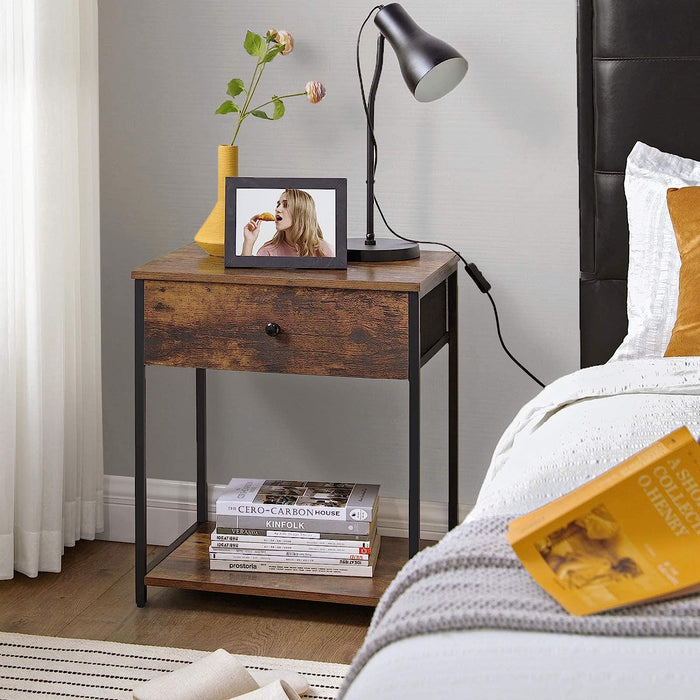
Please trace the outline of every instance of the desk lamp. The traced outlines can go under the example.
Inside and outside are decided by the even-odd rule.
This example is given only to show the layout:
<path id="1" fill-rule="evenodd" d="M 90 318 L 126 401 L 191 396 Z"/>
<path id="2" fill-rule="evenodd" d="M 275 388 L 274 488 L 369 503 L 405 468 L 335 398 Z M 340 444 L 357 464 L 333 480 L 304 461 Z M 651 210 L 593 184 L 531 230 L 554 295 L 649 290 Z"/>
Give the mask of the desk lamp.
<path id="1" fill-rule="evenodd" d="M 446 43 L 429 34 L 419 27 L 399 3 L 394 3 L 384 6 L 379 6 L 374 21 L 380 32 L 377 42 L 375 71 L 365 106 L 367 121 L 367 230 L 365 238 L 348 238 L 347 256 L 349 261 L 382 262 L 413 259 L 420 256 L 419 244 L 398 239 L 376 239 L 374 233 L 374 177 L 376 166 L 376 140 L 374 134 L 374 104 L 383 64 L 384 43 L 387 38 L 397 56 L 401 72 L 409 89 L 419 102 L 429 102 L 444 96 L 458 84 L 467 72 L 468 63 L 460 53 Z"/>

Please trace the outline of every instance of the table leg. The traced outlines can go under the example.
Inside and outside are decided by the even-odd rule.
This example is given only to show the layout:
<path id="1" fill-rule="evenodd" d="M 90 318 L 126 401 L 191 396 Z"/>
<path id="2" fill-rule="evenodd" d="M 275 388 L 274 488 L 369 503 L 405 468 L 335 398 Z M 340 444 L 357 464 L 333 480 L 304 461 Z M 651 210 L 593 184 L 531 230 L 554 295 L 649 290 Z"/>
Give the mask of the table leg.
<path id="1" fill-rule="evenodd" d="M 145 606 L 147 599 L 147 588 L 145 584 L 147 561 L 147 509 L 145 453 L 146 449 L 146 385 L 144 343 L 144 280 L 135 280 L 135 456 L 135 597 L 138 608 Z"/>
<path id="2" fill-rule="evenodd" d="M 458 491 L 458 321 L 457 272 L 453 272 L 448 279 L 447 287 L 448 301 L 448 432 L 448 529 L 452 529 L 458 522 L 459 496 Z"/>
<path id="3" fill-rule="evenodd" d="M 207 456 L 206 406 L 206 369 L 196 368 L 196 433 L 197 455 L 197 520 L 199 524 L 207 521 L 208 515 Z"/>
<path id="4" fill-rule="evenodd" d="M 409 302 L 409 460 L 409 558 L 418 553 L 420 537 L 420 361 L 420 302 L 418 293 L 408 293 Z"/>

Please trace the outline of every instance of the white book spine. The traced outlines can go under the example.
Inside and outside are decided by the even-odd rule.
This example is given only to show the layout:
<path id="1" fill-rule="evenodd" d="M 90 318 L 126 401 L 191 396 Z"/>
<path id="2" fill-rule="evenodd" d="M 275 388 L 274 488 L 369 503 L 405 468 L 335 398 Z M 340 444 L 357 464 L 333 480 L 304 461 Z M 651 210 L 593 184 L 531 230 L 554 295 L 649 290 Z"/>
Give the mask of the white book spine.
<path id="1" fill-rule="evenodd" d="M 253 542 L 262 541 L 295 544 L 326 544 L 334 546 L 349 546 L 353 547 L 370 546 L 370 542 L 377 531 L 372 527 L 366 535 L 355 535 L 348 533 L 338 533 L 334 534 L 309 531 L 273 530 L 242 528 L 238 529 L 217 526 L 212 532 L 212 538 L 221 540 L 246 542 Z"/>
<path id="2" fill-rule="evenodd" d="M 238 552 L 212 552 L 210 547 L 210 560 L 240 561 L 245 562 L 251 561 L 260 562 L 301 564 L 339 565 L 354 566 L 368 566 L 368 560 L 358 560 L 347 557 L 340 558 L 305 556 L 277 556 L 261 554 L 251 555 Z"/>
<path id="3" fill-rule="evenodd" d="M 219 498 L 216 504 L 216 515 L 226 515 L 224 514 L 252 517 L 294 518 L 298 519 L 317 520 L 355 521 L 360 522 L 372 519 L 373 509 L 356 507 L 350 508 L 343 507 L 337 508 L 313 506 L 294 506 L 270 504 L 245 504 L 223 501 Z"/>
<path id="4" fill-rule="evenodd" d="M 268 532 L 268 536 L 273 537 L 284 537 L 304 539 L 321 539 L 321 533 L 309 532 L 307 533 L 281 530 L 279 531 L 271 530 L 266 532 Z"/>
<path id="5" fill-rule="evenodd" d="M 362 548 L 371 546 L 371 539 L 357 540 L 316 539 L 299 537 L 273 536 L 237 535 L 217 534 L 215 530 L 211 535 L 212 543 L 216 542 L 221 543 L 226 542 L 249 543 L 261 543 L 285 545 L 298 545 L 304 547 L 340 547 L 350 549 Z"/>
<path id="6" fill-rule="evenodd" d="M 210 569 L 217 570 L 268 573 L 326 575 L 364 577 L 371 577 L 373 573 L 373 566 L 349 566 L 341 565 L 325 566 L 310 564 L 306 565 L 300 564 L 275 563 L 252 561 L 230 561 L 218 560 L 210 560 Z"/>
<path id="7" fill-rule="evenodd" d="M 322 532 L 299 532 L 291 530 L 267 530 L 267 536 L 272 537 L 298 538 L 301 539 L 318 539 L 331 541 L 335 538 L 324 538 Z"/>
<path id="8" fill-rule="evenodd" d="M 294 544 L 259 542 L 239 542 L 222 540 L 211 538 L 211 547 L 217 550 L 225 551 L 229 550 L 250 551 L 256 551 L 260 552 L 269 551 L 316 552 L 318 556 L 324 556 L 336 554 L 345 556 L 356 555 L 368 555 L 372 552 L 370 547 L 358 547 L 336 546 L 312 544 Z"/>

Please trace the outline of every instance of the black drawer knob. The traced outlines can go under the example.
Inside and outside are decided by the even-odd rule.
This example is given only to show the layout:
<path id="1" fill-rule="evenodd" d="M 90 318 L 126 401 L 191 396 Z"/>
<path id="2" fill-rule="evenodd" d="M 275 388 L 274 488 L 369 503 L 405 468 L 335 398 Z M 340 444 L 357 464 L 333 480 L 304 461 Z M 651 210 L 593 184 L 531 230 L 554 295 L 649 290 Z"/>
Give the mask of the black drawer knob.
<path id="1" fill-rule="evenodd" d="M 274 337 L 279 335 L 281 331 L 280 327 L 277 323 L 271 322 L 266 325 L 265 331 L 269 336 Z"/>

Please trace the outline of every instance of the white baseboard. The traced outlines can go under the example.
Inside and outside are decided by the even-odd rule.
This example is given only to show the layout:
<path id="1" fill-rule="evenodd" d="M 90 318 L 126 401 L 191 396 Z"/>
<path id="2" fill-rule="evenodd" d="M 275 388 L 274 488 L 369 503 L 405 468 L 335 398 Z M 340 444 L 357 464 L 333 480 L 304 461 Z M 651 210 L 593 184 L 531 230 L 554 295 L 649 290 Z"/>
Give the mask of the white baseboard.
<path id="1" fill-rule="evenodd" d="M 147 538 L 149 544 L 167 545 L 196 520 L 196 483 L 155 479 L 148 479 L 148 525 Z M 125 542 L 134 542 L 134 479 L 130 477 L 104 475 L 104 512 L 105 530 L 97 535 L 98 539 Z M 378 524 L 380 532 L 387 536 L 408 537 L 408 500 L 380 497 Z M 447 530 L 447 503 L 423 501 L 421 505 L 421 539 L 439 540 Z M 209 485 L 209 518 L 214 520 L 214 504 L 223 489 L 223 485 Z M 460 521 L 467 515 L 472 506 L 462 505 L 458 516 Z"/>

